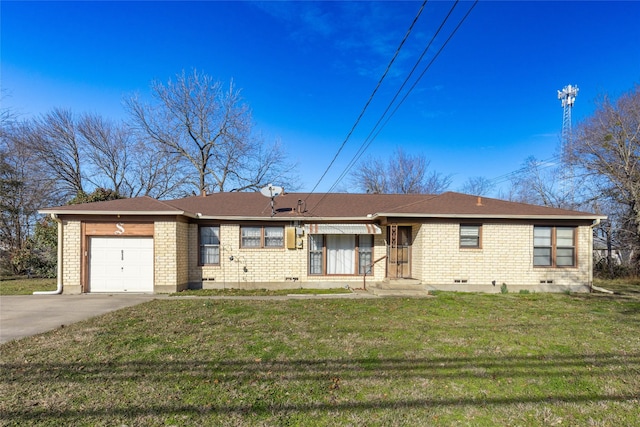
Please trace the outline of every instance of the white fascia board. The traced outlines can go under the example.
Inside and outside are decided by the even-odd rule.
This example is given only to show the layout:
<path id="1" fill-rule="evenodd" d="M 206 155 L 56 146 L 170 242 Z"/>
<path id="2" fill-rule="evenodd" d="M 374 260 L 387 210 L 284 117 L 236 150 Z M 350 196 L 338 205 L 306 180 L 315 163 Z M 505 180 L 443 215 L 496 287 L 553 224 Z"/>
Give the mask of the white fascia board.
<path id="1" fill-rule="evenodd" d="M 196 217 L 199 219 L 233 221 L 271 221 L 275 222 L 290 221 L 295 221 L 308 223 L 313 222 L 329 222 L 327 221 L 335 222 L 364 221 L 371 221 L 373 217 L 310 217 L 306 216 L 286 217 L 279 216 L 267 217 L 261 216 L 257 217 L 253 216 L 230 216 L 208 215 L 203 215 Z"/>
<path id="2" fill-rule="evenodd" d="M 138 216 L 147 215 L 160 216 L 160 215 L 167 216 L 165 215 L 173 216 L 182 215 L 192 217 L 197 217 L 193 214 L 184 212 L 185 211 L 116 211 L 112 210 L 106 211 L 84 210 L 65 210 L 43 209 L 38 211 L 38 213 L 43 214 L 70 215 L 107 215 L 105 216 L 123 215 Z"/>
<path id="3" fill-rule="evenodd" d="M 560 220 L 594 220 L 598 219 L 603 220 L 607 218 L 606 216 L 598 215 L 577 216 L 569 215 L 504 215 L 462 214 L 409 214 L 403 213 L 399 214 L 387 213 L 379 213 L 372 216 L 374 218 L 382 217 L 413 218 L 440 218 L 463 219 L 522 219 L 537 220 L 541 219 Z"/>

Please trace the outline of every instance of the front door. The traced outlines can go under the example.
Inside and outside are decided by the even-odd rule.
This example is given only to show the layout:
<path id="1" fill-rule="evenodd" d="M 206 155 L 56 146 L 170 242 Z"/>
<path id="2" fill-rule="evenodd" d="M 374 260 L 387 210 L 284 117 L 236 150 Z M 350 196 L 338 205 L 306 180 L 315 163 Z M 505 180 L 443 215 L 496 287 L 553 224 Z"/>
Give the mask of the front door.
<path id="1" fill-rule="evenodd" d="M 410 262 L 411 252 L 411 226 L 406 226 L 390 225 L 387 229 L 388 242 L 387 255 L 387 276 L 392 279 L 399 278 L 411 278 Z"/>

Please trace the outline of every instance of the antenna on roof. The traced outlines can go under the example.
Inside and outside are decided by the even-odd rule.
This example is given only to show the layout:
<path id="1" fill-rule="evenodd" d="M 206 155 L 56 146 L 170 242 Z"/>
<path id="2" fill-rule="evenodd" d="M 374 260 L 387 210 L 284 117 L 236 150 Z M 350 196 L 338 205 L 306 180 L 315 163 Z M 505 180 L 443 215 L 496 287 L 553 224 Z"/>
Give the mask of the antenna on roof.
<path id="1" fill-rule="evenodd" d="M 272 213 L 271 217 L 275 215 L 274 202 L 275 197 L 276 197 L 283 193 L 283 188 L 278 186 L 274 186 L 273 184 L 268 184 L 268 185 L 264 187 L 259 191 L 262 195 L 271 199 L 271 207 Z"/>

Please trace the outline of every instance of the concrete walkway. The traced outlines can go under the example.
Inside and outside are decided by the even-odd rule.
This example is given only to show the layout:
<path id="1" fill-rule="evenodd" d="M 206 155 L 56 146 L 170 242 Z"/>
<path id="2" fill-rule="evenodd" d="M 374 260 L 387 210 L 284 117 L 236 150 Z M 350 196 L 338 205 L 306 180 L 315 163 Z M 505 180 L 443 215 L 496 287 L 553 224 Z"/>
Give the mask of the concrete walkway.
<path id="1" fill-rule="evenodd" d="M 166 298 L 166 295 L 139 294 L 83 294 L 81 295 L 32 295 L 0 296 L 0 344 L 12 340 L 45 332 L 89 318 L 158 298 Z"/>

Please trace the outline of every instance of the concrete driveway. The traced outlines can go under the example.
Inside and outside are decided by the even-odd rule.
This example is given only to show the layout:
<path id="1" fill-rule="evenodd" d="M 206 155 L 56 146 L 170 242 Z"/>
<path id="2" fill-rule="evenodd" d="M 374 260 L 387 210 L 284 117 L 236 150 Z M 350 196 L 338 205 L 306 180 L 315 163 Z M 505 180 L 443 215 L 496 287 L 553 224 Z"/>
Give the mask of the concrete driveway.
<path id="1" fill-rule="evenodd" d="M 0 296 L 0 344 L 16 339 L 41 333 L 74 323 L 82 320 L 158 298 L 165 298 L 165 295 L 139 294 L 84 294 L 80 295 L 36 295 Z"/>

